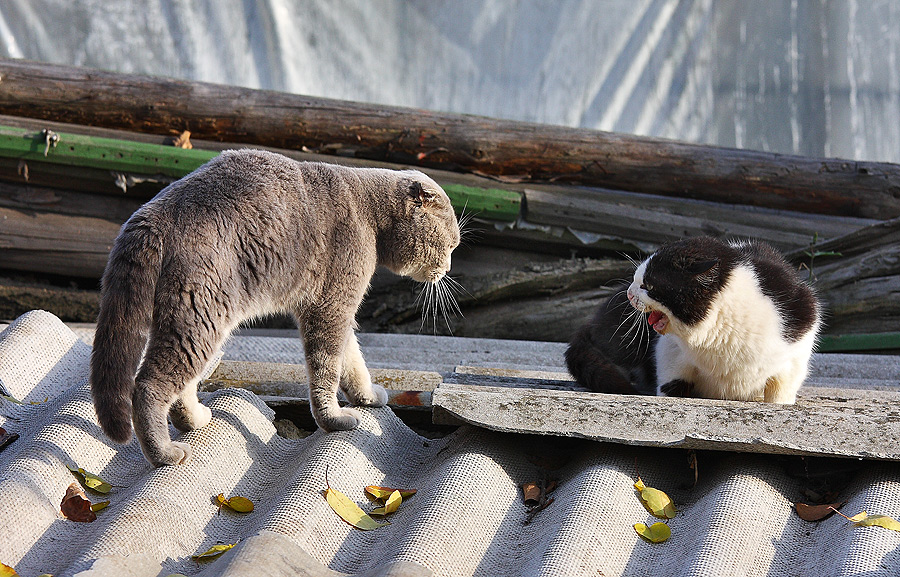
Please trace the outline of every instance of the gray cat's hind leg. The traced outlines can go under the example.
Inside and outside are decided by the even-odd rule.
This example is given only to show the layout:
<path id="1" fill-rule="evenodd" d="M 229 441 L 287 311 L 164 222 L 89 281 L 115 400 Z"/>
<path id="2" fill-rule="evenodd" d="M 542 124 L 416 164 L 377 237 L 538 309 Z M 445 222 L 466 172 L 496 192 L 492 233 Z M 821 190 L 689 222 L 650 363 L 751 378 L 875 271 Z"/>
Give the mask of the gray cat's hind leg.
<path id="1" fill-rule="evenodd" d="M 165 338 L 152 337 L 142 366 L 138 374 L 132 401 L 134 428 L 145 456 L 155 466 L 183 464 L 190 459 L 192 451 L 188 444 L 170 440 L 167 416 L 171 418 L 175 427 L 182 431 L 189 431 L 207 425 L 211 418 L 211 410 L 200 403 L 197 397 L 197 386 L 202 371 L 216 349 L 219 340 L 206 334 L 195 333 L 188 335 L 169 335 Z"/>
<path id="2" fill-rule="evenodd" d="M 207 407 L 199 402 L 197 395 L 197 387 L 199 379 L 194 379 L 186 385 L 169 408 L 169 415 L 173 425 L 182 432 L 186 432 L 200 428 L 208 424 L 211 419 L 211 410 Z"/>
<path id="3" fill-rule="evenodd" d="M 382 386 L 372 383 L 369 371 L 366 366 L 359 347 L 355 332 L 351 331 L 345 344 L 342 363 L 342 375 L 340 381 L 340 385 L 351 404 L 355 405 L 379 407 L 386 405 L 388 398 L 386 390 Z"/>
<path id="4" fill-rule="evenodd" d="M 145 457 L 155 466 L 182 464 L 190 458 L 192 451 L 188 444 L 170 440 L 167 416 L 168 410 L 177 397 L 168 381 L 172 377 L 154 367 L 155 363 L 151 362 L 142 367 L 137 378 L 132 400 L 133 411 L 132 416 L 135 432 Z"/>

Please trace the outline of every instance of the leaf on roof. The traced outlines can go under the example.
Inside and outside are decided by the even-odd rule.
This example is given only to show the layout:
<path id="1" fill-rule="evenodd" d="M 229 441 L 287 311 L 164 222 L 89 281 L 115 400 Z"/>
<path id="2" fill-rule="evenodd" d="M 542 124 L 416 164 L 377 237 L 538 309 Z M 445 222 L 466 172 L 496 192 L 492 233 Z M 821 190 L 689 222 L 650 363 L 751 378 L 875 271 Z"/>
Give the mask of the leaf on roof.
<path id="1" fill-rule="evenodd" d="M 651 515 L 661 519 L 670 519 L 676 517 L 676 510 L 670 497 L 663 491 L 650 487 L 645 486 L 640 476 L 634 486 L 639 494 L 641 502 Z"/>
<path id="2" fill-rule="evenodd" d="M 206 551 L 191 557 L 196 561 L 204 561 L 216 558 L 225 552 L 235 547 L 237 543 L 231 544 L 216 544 Z"/>
<path id="3" fill-rule="evenodd" d="M 76 483 L 72 482 L 69 486 L 61 502 L 60 508 L 62 513 L 67 519 L 78 522 L 91 522 L 97 519 L 96 515 L 91 506 L 91 502 L 86 496 L 83 489 Z"/>
<path id="4" fill-rule="evenodd" d="M 373 530 L 389 524 L 389 522 L 380 522 L 374 519 L 363 511 L 360 507 L 341 492 L 331 488 L 328 478 L 328 470 L 326 467 L 326 484 L 327 488 L 323 493 L 328 504 L 343 520 L 349 524 L 362 530 Z"/>
<path id="5" fill-rule="evenodd" d="M 371 513 L 371 515 L 375 515 L 384 516 L 394 512 L 398 509 L 402 501 L 402 497 L 399 490 L 395 490 L 384 502 L 384 506 L 374 509 Z"/>
<path id="6" fill-rule="evenodd" d="M 849 518 L 855 525 L 864 527 L 871 526 L 878 526 L 895 531 L 900 532 L 900 522 L 889 516 L 883 515 L 869 515 L 864 511 L 855 516 Z"/>
<path id="7" fill-rule="evenodd" d="M 82 468 L 77 468 L 67 464 L 68 469 L 75 475 L 84 487 L 90 489 L 99 493 L 106 494 L 110 492 L 112 488 L 110 484 L 97 475 L 89 472 Z"/>
<path id="8" fill-rule="evenodd" d="M 662 522 L 657 522 L 649 527 L 643 523 L 637 523 L 633 526 L 637 534 L 644 539 L 652 543 L 660 543 L 666 541 L 671 535 L 671 531 L 668 525 Z"/>
<path id="9" fill-rule="evenodd" d="M 843 505 L 846 501 L 828 504 L 812 505 L 799 502 L 795 503 L 795 511 L 800 518 L 807 521 L 813 522 L 822 520 L 834 514 L 835 510 Z"/>
<path id="10" fill-rule="evenodd" d="M 18 577 L 18 574 L 15 569 L 0 562 L 0 577 Z"/>
<path id="11" fill-rule="evenodd" d="M 865 510 L 854 516 L 849 517 L 835 508 L 832 508 L 833 511 L 848 520 L 852 522 L 857 526 L 865 527 L 872 526 L 876 526 L 900 532 L 900 522 L 890 516 L 882 515 L 869 515 Z"/>
<path id="12" fill-rule="evenodd" d="M 371 485 L 370 486 L 366 486 L 364 490 L 366 494 L 372 497 L 373 499 L 383 501 L 389 498 L 395 491 L 399 492 L 402 499 L 407 499 L 416 494 L 417 490 L 413 489 L 398 489 Z"/>
<path id="13" fill-rule="evenodd" d="M 104 509 L 110 504 L 110 500 L 105 500 L 107 501 L 102 501 L 91 505 L 91 510 L 95 513 Z"/>
<path id="14" fill-rule="evenodd" d="M 6 431 L 3 427 L 0 427 L 0 451 L 1 451 L 20 437 L 17 433 L 10 433 Z M 2 577 L 1 573 L 0 577 Z"/>
<path id="15" fill-rule="evenodd" d="M 49 397 L 45 397 L 44 401 L 33 401 L 25 402 L 18 399 L 10 395 L 0 393 L 0 398 L 1 398 L 18 405 L 26 405 L 24 404 L 33 405 L 39 405 L 45 403 L 49 400 Z"/>
<path id="16" fill-rule="evenodd" d="M 225 499 L 224 494 L 220 493 L 215 498 L 216 503 L 220 508 L 225 507 L 239 513 L 249 513 L 253 511 L 254 505 L 250 500 L 244 497 L 236 495 Z"/>

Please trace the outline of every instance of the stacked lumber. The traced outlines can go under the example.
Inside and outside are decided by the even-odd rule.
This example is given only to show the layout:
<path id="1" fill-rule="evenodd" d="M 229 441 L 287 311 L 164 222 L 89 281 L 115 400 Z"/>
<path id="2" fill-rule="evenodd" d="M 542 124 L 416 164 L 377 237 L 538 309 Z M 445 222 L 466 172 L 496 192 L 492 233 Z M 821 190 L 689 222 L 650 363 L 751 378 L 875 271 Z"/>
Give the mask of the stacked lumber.
<path id="1" fill-rule="evenodd" d="M 271 148 L 297 159 L 424 170 L 445 188 L 457 208 L 475 215 L 469 243 L 454 254 L 454 276 L 468 291 L 459 295 L 463 319 L 422 319 L 415 285 L 380 270 L 358 319 L 364 331 L 421 332 L 538 340 L 565 340 L 608 293 L 611 281 L 629 276 L 631 265 L 621 254 L 639 257 L 667 241 L 691 235 L 762 238 L 788 253 L 810 275 L 829 308 L 829 327 L 833 333 L 894 333 L 900 328 L 895 289 L 900 261 L 878 237 L 900 214 L 900 165 L 810 158 L 729 149 L 587 130 L 346 102 L 248 89 L 9 60 L 0 63 L 0 178 L 0 269 L 97 280 L 118 227 L 136 208 L 172 181 L 226 148 L 247 146 Z M 171 147 L 172 136 L 189 129 L 194 149 Z M 48 146 L 48 130 L 61 138 Z M 0 316 L 15 316 L 14 304 Z"/>

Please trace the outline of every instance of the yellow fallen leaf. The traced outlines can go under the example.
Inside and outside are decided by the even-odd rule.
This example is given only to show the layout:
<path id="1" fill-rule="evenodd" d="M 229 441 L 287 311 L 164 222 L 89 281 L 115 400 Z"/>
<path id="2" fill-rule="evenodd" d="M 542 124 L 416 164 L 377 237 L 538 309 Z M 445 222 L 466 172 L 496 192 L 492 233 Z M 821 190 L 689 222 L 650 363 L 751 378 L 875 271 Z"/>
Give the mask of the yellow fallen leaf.
<path id="1" fill-rule="evenodd" d="M 638 535 L 652 543 L 660 543 L 666 541 L 671 535 L 671 531 L 668 525 L 662 522 L 657 522 L 648 527 L 643 523 L 635 523 L 634 528 Z"/>
<path id="2" fill-rule="evenodd" d="M 367 514 L 355 503 L 342 493 L 329 487 L 324 492 L 326 500 L 333 510 L 346 522 L 362 530 L 373 530 L 391 523 L 377 521 Z"/>
<path id="3" fill-rule="evenodd" d="M 665 519 L 670 519 L 676 517 L 676 510 L 670 497 L 663 491 L 650 487 L 645 486 L 640 477 L 633 485 L 639 493 L 641 501 L 650 514 L 658 518 Z"/>
<path id="4" fill-rule="evenodd" d="M 868 515 L 866 511 L 862 511 L 861 513 L 852 517 L 848 517 L 848 519 L 858 526 L 878 526 L 895 531 L 900 532 L 900 522 L 889 516 L 881 515 Z"/>
<path id="5" fill-rule="evenodd" d="M 414 495 L 417 491 L 414 489 L 405 490 L 371 485 L 364 488 L 365 492 L 376 500 L 384 500 L 391 496 L 395 491 L 399 491 L 402 499 L 407 499 Z"/>
<path id="6" fill-rule="evenodd" d="M 112 486 L 97 475 L 86 471 L 82 468 L 78 468 L 68 465 L 67 464 L 68 469 L 74 474 L 85 487 L 100 493 L 106 494 L 111 491 Z"/>
<path id="7" fill-rule="evenodd" d="M 25 405 L 26 403 L 10 395 L 0 394 L 0 398 L 2 398 L 8 401 L 18 405 Z M 49 397 L 45 397 L 44 401 L 30 401 L 26 404 L 33 405 L 39 405 L 45 403 L 49 400 Z"/>
<path id="8" fill-rule="evenodd" d="M 207 560 L 215 558 L 227 551 L 236 546 L 236 542 L 232 544 L 219 544 L 215 545 L 206 551 L 202 553 L 192 556 L 192 559 L 199 561 Z"/>
<path id="9" fill-rule="evenodd" d="M 0 562 L 0 577 L 18 577 L 18 574 L 15 569 Z"/>
<path id="10" fill-rule="evenodd" d="M 400 491 L 396 490 L 387 498 L 383 507 L 379 507 L 372 511 L 371 514 L 383 516 L 395 512 L 399 507 L 402 501 L 402 497 Z"/>
<path id="11" fill-rule="evenodd" d="M 109 499 L 101 502 L 95 503 L 91 505 L 91 510 L 96 513 L 96 512 L 105 509 L 110 503 Z"/>
<path id="12" fill-rule="evenodd" d="M 233 496 L 226 499 L 222 493 L 221 493 L 216 496 L 216 500 L 219 505 L 227 507 L 236 512 L 243 513 L 248 513 L 253 511 L 255 505 L 248 499 L 241 496 Z"/>

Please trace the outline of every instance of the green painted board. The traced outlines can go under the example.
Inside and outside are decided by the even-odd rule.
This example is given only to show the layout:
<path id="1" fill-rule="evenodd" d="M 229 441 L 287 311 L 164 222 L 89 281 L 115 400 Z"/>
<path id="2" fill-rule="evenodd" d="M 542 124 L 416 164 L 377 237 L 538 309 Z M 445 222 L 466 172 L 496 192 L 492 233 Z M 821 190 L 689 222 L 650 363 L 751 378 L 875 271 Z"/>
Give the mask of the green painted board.
<path id="1" fill-rule="evenodd" d="M 822 335 L 816 349 L 820 352 L 856 352 L 900 350 L 900 332 L 891 332 L 887 333 L 833 335 Z"/>
<path id="2" fill-rule="evenodd" d="M 56 133 L 59 138 L 54 146 L 47 147 L 46 138 L 41 132 L 19 128 L 0 126 L 0 156 L 23 160 L 93 168 L 117 172 L 154 175 L 159 174 L 179 179 L 216 156 L 219 152 L 197 149 L 183 149 L 170 146 L 60 132 Z M 479 218 L 509 222 L 516 220 L 519 216 L 522 194 L 506 190 L 442 183 L 456 211 L 474 214 Z"/>
<path id="3" fill-rule="evenodd" d="M 182 149 L 178 147 L 58 132 L 59 139 L 55 146 L 47 147 L 45 138 L 41 133 L 18 128 L 0 126 L 0 155 L 10 158 L 76 166 L 92 167 L 117 172 L 144 174 L 158 174 L 178 178 L 191 172 L 218 154 L 218 152 L 194 149 Z"/>
<path id="4" fill-rule="evenodd" d="M 440 183 L 450 198 L 456 212 L 460 214 L 471 214 L 482 219 L 510 222 L 515 221 L 520 214 L 522 195 L 516 192 L 500 189 L 482 188 L 458 184 Z"/>

